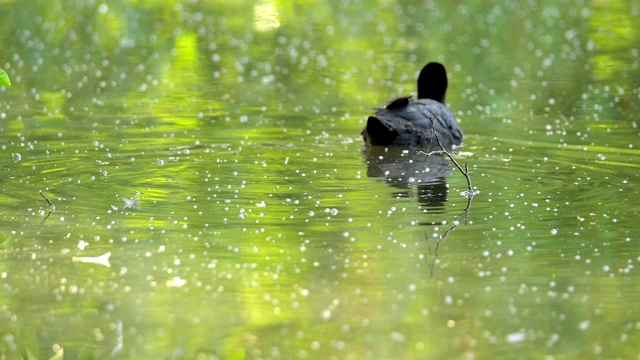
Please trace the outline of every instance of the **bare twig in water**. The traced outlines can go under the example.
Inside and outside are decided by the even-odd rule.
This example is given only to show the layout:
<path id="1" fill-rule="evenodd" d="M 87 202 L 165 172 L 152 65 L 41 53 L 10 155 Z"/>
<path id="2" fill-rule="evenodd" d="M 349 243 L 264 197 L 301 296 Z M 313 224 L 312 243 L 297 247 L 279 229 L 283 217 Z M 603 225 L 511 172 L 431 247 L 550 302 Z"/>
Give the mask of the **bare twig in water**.
<path id="1" fill-rule="evenodd" d="M 40 194 L 47 202 L 51 207 L 51 209 L 47 214 L 43 220 L 41 224 L 41 225 L 49 218 L 52 213 L 56 208 L 56 207 L 44 194 L 41 190 L 39 192 Z"/>
<path id="2" fill-rule="evenodd" d="M 467 163 L 464 165 L 464 169 L 444 147 L 441 142 L 435 129 L 435 118 L 431 117 L 430 119 L 432 127 L 432 131 L 440 150 L 431 150 L 431 143 L 429 152 L 420 151 L 418 152 L 424 154 L 427 159 L 430 155 L 437 154 L 446 154 L 458 169 L 466 178 L 468 185 L 468 190 L 462 193 L 469 199 L 467 205 L 463 212 L 457 216 L 452 227 L 447 230 L 443 235 L 439 237 L 434 249 L 430 246 L 428 234 L 425 231 L 425 238 L 429 252 L 429 259 L 430 277 L 433 278 L 435 265 L 439 250 L 441 245 L 451 232 L 459 226 L 461 216 L 467 224 L 469 212 L 474 195 L 477 193 L 473 188 Z"/>
<path id="3" fill-rule="evenodd" d="M 434 154 L 446 154 L 458 169 L 465 177 L 467 181 L 468 185 L 468 191 L 464 192 L 463 195 L 471 199 L 476 193 L 473 189 L 471 180 L 467 164 L 464 165 L 464 170 L 462 167 L 448 151 L 442 145 L 435 129 L 435 117 L 430 117 L 432 128 L 433 133 L 437 143 L 441 150 L 437 150 L 431 151 L 427 153 L 423 151 L 418 152 L 424 154 L 427 158 Z"/>
<path id="4" fill-rule="evenodd" d="M 426 230 L 424 234 L 429 254 L 429 258 L 430 278 L 434 278 L 434 272 L 436 260 L 438 256 L 438 252 L 441 245 L 446 239 L 452 231 L 456 229 L 460 224 L 460 217 L 464 218 L 465 225 L 467 224 L 469 212 L 473 196 L 470 196 L 466 207 L 463 212 L 456 216 L 454 221 L 454 225 L 445 232 L 441 237 L 440 235 L 433 251 L 429 243 L 429 238 Z"/>
<path id="5" fill-rule="evenodd" d="M 448 237 L 449 233 L 455 229 L 459 225 L 457 222 L 453 227 L 446 231 L 444 235 L 439 238 L 433 250 L 429 244 L 429 238 L 427 232 L 424 233 L 426 242 L 427 242 L 427 246 L 429 251 L 429 258 L 430 278 L 434 277 L 436 259 L 437 259 L 440 246 L 444 240 Z"/>

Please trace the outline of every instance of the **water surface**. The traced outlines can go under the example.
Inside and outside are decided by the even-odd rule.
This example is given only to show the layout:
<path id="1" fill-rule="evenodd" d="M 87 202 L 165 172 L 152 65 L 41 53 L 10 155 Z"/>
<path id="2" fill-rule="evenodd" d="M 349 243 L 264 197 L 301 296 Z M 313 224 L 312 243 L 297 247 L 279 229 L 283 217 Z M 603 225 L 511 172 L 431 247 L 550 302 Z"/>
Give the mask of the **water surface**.
<path id="1" fill-rule="evenodd" d="M 398 4 L 391 2 L 335 1 L 299 5 L 276 1 L 112 3 L 50 1 L 0 4 L 0 63 L 12 79 L 12 89 L 0 89 L 0 354 L 6 358 L 49 358 L 62 349 L 66 358 L 331 359 L 520 358 L 638 358 L 640 315 L 635 304 L 640 300 L 636 219 L 640 211 L 638 187 L 639 37 L 632 29 L 638 18 L 639 7 L 632 2 L 586 4 L 580 1 L 557 3 Z M 413 93 L 416 74 L 425 62 L 435 60 L 447 65 L 450 87 L 447 99 L 465 133 L 465 143 L 452 155 L 467 166 L 477 195 L 471 200 L 461 195 L 468 181 L 445 157 L 425 157 L 410 149 L 366 149 L 358 134 L 370 112 L 393 97 Z"/>

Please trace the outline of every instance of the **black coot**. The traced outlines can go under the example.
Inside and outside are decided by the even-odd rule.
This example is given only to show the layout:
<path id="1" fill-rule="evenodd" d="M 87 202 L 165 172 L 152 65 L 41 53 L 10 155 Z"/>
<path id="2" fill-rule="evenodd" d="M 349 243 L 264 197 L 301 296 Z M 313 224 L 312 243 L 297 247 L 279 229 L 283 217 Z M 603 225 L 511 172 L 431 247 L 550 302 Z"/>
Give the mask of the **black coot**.
<path id="1" fill-rule="evenodd" d="M 445 104 L 445 98 L 448 82 L 445 68 L 441 63 L 431 62 L 423 67 L 417 80 L 418 94 L 418 100 L 409 96 L 396 99 L 391 101 L 383 108 L 378 109 L 373 115 L 368 118 L 366 126 L 361 133 L 366 143 L 371 145 L 392 146 L 405 146 L 438 149 L 437 142 L 433 137 L 431 117 L 435 118 L 435 130 L 442 145 L 446 149 L 450 151 L 453 145 L 458 145 L 462 142 L 463 134 L 453 114 Z"/>

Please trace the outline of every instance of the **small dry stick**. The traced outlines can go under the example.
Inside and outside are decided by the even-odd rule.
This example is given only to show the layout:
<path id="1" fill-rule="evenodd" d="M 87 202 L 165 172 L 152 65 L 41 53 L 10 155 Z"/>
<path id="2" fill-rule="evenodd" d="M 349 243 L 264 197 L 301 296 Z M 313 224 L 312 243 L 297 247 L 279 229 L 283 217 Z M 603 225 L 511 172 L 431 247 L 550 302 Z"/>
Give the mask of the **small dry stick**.
<path id="1" fill-rule="evenodd" d="M 51 209 L 47 214 L 43 220 L 41 224 L 42 224 L 49 218 L 51 214 L 56 208 L 56 207 L 44 194 L 41 190 L 39 192 L 41 195 L 47 202 L 51 207 Z"/>
<path id="2" fill-rule="evenodd" d="M 429 153 L 422 151 L 418 152 L 426 155 L 427 159 L 430 155 L 437 154 L 446 154 L 454 164 L 465 177 L 467 181 L 468 185 L 468 190 L 463 194 L 471 199 L 475 194 L 472 185 L 467 164 L 464 165 L 464 171 L 461 166 L 446 149 L 442 145 L 438 136 L 435 130 L 435 117 L 430 117 L 432 128 L 433 133 L 437 143 L 441 150 L 430 151 Z"/>
<path id="3" fill-rule="evenodd" d="M 436 260 L 438 256 L 438 252 L 441 244 L 446 238 L 448 235 L 450 231 L 447 231 L 444 236 L 440 238 L 437 242 L 434 250 L 432 252 L 432 248 L 429 244 L 429 238 L 425 230 L 425 240 L 426 240 L 429 253 L 429 262 L 430 274 L 430 278 L 434 278 Z"/>
<path id="4" fill-rule="evenodd" d="M 47 202 L 52 208 L 53 209 L 55 210 L 56 207 L 55 206 L 44 194 L 42 191 L 39 191 L 39 192 L 41 195 Z"/>
<path id="5" fill-rule="evenodd" d="M 438 252 L 440 247 L 442 243 L 448 236 L 459 224 L 457 222 L 454 226 L 445 232 L 444 235 L 440 236 L 433 251 L 429 243 L 429 239 L 426 230 L 424 234 L 427 245 L 429 252 L 429 258 L 430 278 L 434 278 L 435 267 L 435 263 L 438 256 Z"/>
<path id="6" fill-rule="evenodd" d="M 466 224 L 468 217 L 471 204 L 473 197 L 474 196 L 470 196 L 466 207 L 463 212 L 456 216 L 453 226 L 449 229 L 441 236 L 440 235 L 433 252 L 429 242 L 429 238 L 427 232 L 424 233 L 425 238 L 429 252 L 429 259 L 430 277 L 433 278 L 434 276 L 435 263 L 438 256 L 438 252 L 440 247 L 442 243 L 449 235 L 452 232 L 460 225 L 459 217 L 463 217 L 465 220 L 465 224 Z"/>

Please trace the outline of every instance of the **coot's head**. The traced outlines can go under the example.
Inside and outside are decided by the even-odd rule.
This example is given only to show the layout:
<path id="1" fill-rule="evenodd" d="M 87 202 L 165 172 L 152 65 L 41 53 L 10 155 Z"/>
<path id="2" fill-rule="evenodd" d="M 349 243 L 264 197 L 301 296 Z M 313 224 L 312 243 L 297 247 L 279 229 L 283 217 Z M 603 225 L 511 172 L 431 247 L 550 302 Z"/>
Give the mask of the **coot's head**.
<path id="1" fill-rule="evenodd" d="M 444 104 L 445 102 L 445 98 L 448 82 L 445 68 L 442 64 L 435 62 L 431 62 L 424 66 L 419 75 L 417 83 L 418 91 L 418 99 L 432 99 L 440 102 Z"/>

